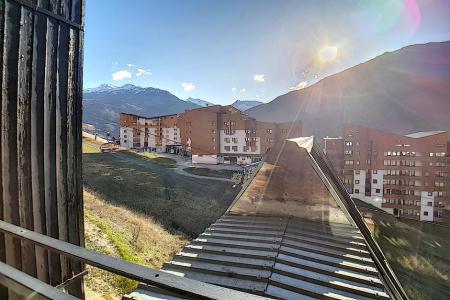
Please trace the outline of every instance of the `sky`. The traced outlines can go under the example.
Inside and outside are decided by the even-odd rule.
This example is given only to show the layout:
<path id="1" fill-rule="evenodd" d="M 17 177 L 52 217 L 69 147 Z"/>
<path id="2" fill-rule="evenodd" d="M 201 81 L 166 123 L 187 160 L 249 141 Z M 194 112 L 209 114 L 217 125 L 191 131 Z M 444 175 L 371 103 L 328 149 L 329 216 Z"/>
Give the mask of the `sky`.
<path id="1" fill-rule="evenodd" d="M 119 86 L 130 83 L 144 87 L 153 87 L 167 90 L 182 99 L 190 97 L 203 99 L 218 104 L 229 104 L 237 100 L 255 100 L 267 102 L 294 89 L 304 88 L 325 77 L 375 57 L 387 51 L 393 51 L 407 45 L 450 40 L 450 1 L 446 0 L 351 0 L 328 1 L 324 0 L 212 0 L 88 0 L 86 6 L 84 88 L 91 88 L 105 83 Z"/>

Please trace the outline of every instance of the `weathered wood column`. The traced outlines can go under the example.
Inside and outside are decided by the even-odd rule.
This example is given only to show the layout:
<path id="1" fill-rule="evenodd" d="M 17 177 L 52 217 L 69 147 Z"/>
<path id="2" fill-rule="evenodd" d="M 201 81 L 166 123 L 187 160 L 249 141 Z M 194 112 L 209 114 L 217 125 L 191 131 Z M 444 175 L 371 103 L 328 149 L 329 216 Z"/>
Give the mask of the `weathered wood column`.
<path id="1" fill-rule="evenodd" d="M 0 146 L 0 219 L 77 245 L 84 245 L 81 164 L 82 70 L 83 28 L 84 0 L 0 0 L 0 89 L 1 93 Z M 0 260 L 48 283 L 56 285 L 82 271 L 80 264 L 26 242 L 0 234 Z M 71 288 L 75 294 L 81 294 L 81 285 Z"/>

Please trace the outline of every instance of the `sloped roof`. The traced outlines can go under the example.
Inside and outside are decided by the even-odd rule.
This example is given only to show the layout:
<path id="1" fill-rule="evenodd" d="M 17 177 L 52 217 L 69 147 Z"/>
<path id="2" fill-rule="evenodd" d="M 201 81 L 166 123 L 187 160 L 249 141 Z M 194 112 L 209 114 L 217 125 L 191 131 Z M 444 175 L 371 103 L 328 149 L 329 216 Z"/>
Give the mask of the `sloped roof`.
<path id="1" fill-rule="evenodd" d="M 313 142 L 311 138 L 289 140 L 274 146 L 268 154 L 254 177 L 238 196 L 226 213 L 163 266 L 162 270 L 180 276 L 245 292 L 251 297 L 258 296 L 281 299 L 388 299 L 392 297 L 403 300 L 404 294 L 396 279 L 350 198 L 344 195 L 338 186 L 339 180 L 331 173 L 331 169 L 313 147 L 301 148 L 308 141 Z M 147 290 L 146 286 L 140 286 L 141 291 Z"/>
<path id="2" fill-rule="evenodd" d="M 419 132 L 413 133 L 406 135 L 407 137 L 416 138 L 421 138 L 426 137 L 437 134 L 444 133 L 446 132 L 444 131 L 427 131 L 423 132 Z"/>
<path id="3" fill-rule="evenodd" d="M 389 299 L 360 232 L 351 225 L 315 222 L 296 218 L 226 214 L 212 225 L 207 230 L 175 256 L 172 261 L 165 264 L 162 270 L 173 274 L 259 295 L 285 299 L 311 299 L 325 297 L 332 299 Z"/>

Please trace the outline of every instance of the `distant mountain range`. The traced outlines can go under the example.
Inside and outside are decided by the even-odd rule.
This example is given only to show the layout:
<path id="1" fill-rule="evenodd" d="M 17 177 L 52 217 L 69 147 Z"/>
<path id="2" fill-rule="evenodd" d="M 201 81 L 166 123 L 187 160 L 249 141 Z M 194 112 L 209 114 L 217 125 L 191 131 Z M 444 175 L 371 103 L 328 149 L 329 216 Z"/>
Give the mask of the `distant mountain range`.
<path id="1" fill-rule="evenodd" d="M 119 87 L 104 84 L 96 88 L 87 89 L 84 91 L 83 108 L 83 121 L 85 130 L 105 135 L 108 131 L 112 136 L 119 137 L 119 116 L 121 112 L 125 112 L 145 116 L 154 116 L 181 113 L 187 110 L 200 107 L 200 105 L 190 101 L 184 101 L 167 91 L 150 87 L 144 88 L 129 84 Z"/>
<path id="2" fill-rule="evenodd" d="M 234 107 L 242 111 L 246 111 L 249 109 L 257 106 L 263 104 L 263 102 L 250 100 L 237 100 L 231 105 Z"/>
<path id="3" fill-rule="evenodd" d="M 201 99 L 189 98 L 184 101 L 189 102 L 202 107 L 206 107 L 208 106 L 215 105 L 215 104 Z"/>
<path id="4" fill-rule="evenodd" d="M 443 42 L 409 46 L 390 53 L 386 53 L 366 62 L 326 78 L 304 89 L 293 91 L 279 97 L 268 103 L 250 109 L 246 112 L 260 121 L 290 121 L 299 119 L 304 123 L 304 135 L 314 134 L 320 136 L 336 134 L 336 125 L 343 123 L 355 123 L 401 134 L 429 130 L 450 130 L 450 42 Z"/>
<path id="5" fill-rule="evenodd" d="M 126 84 L 120 87 L 107 84 L 103 84 L 97 87 L 85 89 L 83 103 L 84 110 L 83 115 L 83 122 L 84 130 L 90 132 L 105 135 L 110 132 L 111 136 L 119 137 L 119 116 L 121 112 L 124 112 L 148 117 L 161 115 L 181 113 L 190 109 L 215 105 L 214 103 L 200 99 L 190 98 L 183 100 L 179 98 L 167 91 L 150 87 L 144 88 L 130 84 Z M 231 105 L 243 111 L 263 103 L 258 101 L 242 101 L 238 100 Z"/>

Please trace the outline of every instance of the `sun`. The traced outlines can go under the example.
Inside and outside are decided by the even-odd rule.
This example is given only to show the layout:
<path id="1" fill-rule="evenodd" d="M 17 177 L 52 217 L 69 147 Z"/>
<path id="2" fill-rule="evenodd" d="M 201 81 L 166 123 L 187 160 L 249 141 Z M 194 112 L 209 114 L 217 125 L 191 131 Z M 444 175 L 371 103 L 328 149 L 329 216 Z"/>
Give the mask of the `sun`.
<path id="1" fill-rule="evenodd" d="M 322 48 L 319 51 L 318 55 L 320 60 L 325 63 L 331 62 L 335 60 L 337 56 L 338 52 L 338 51 L 337 47 L 333 46 L 326 46 Z"/>

